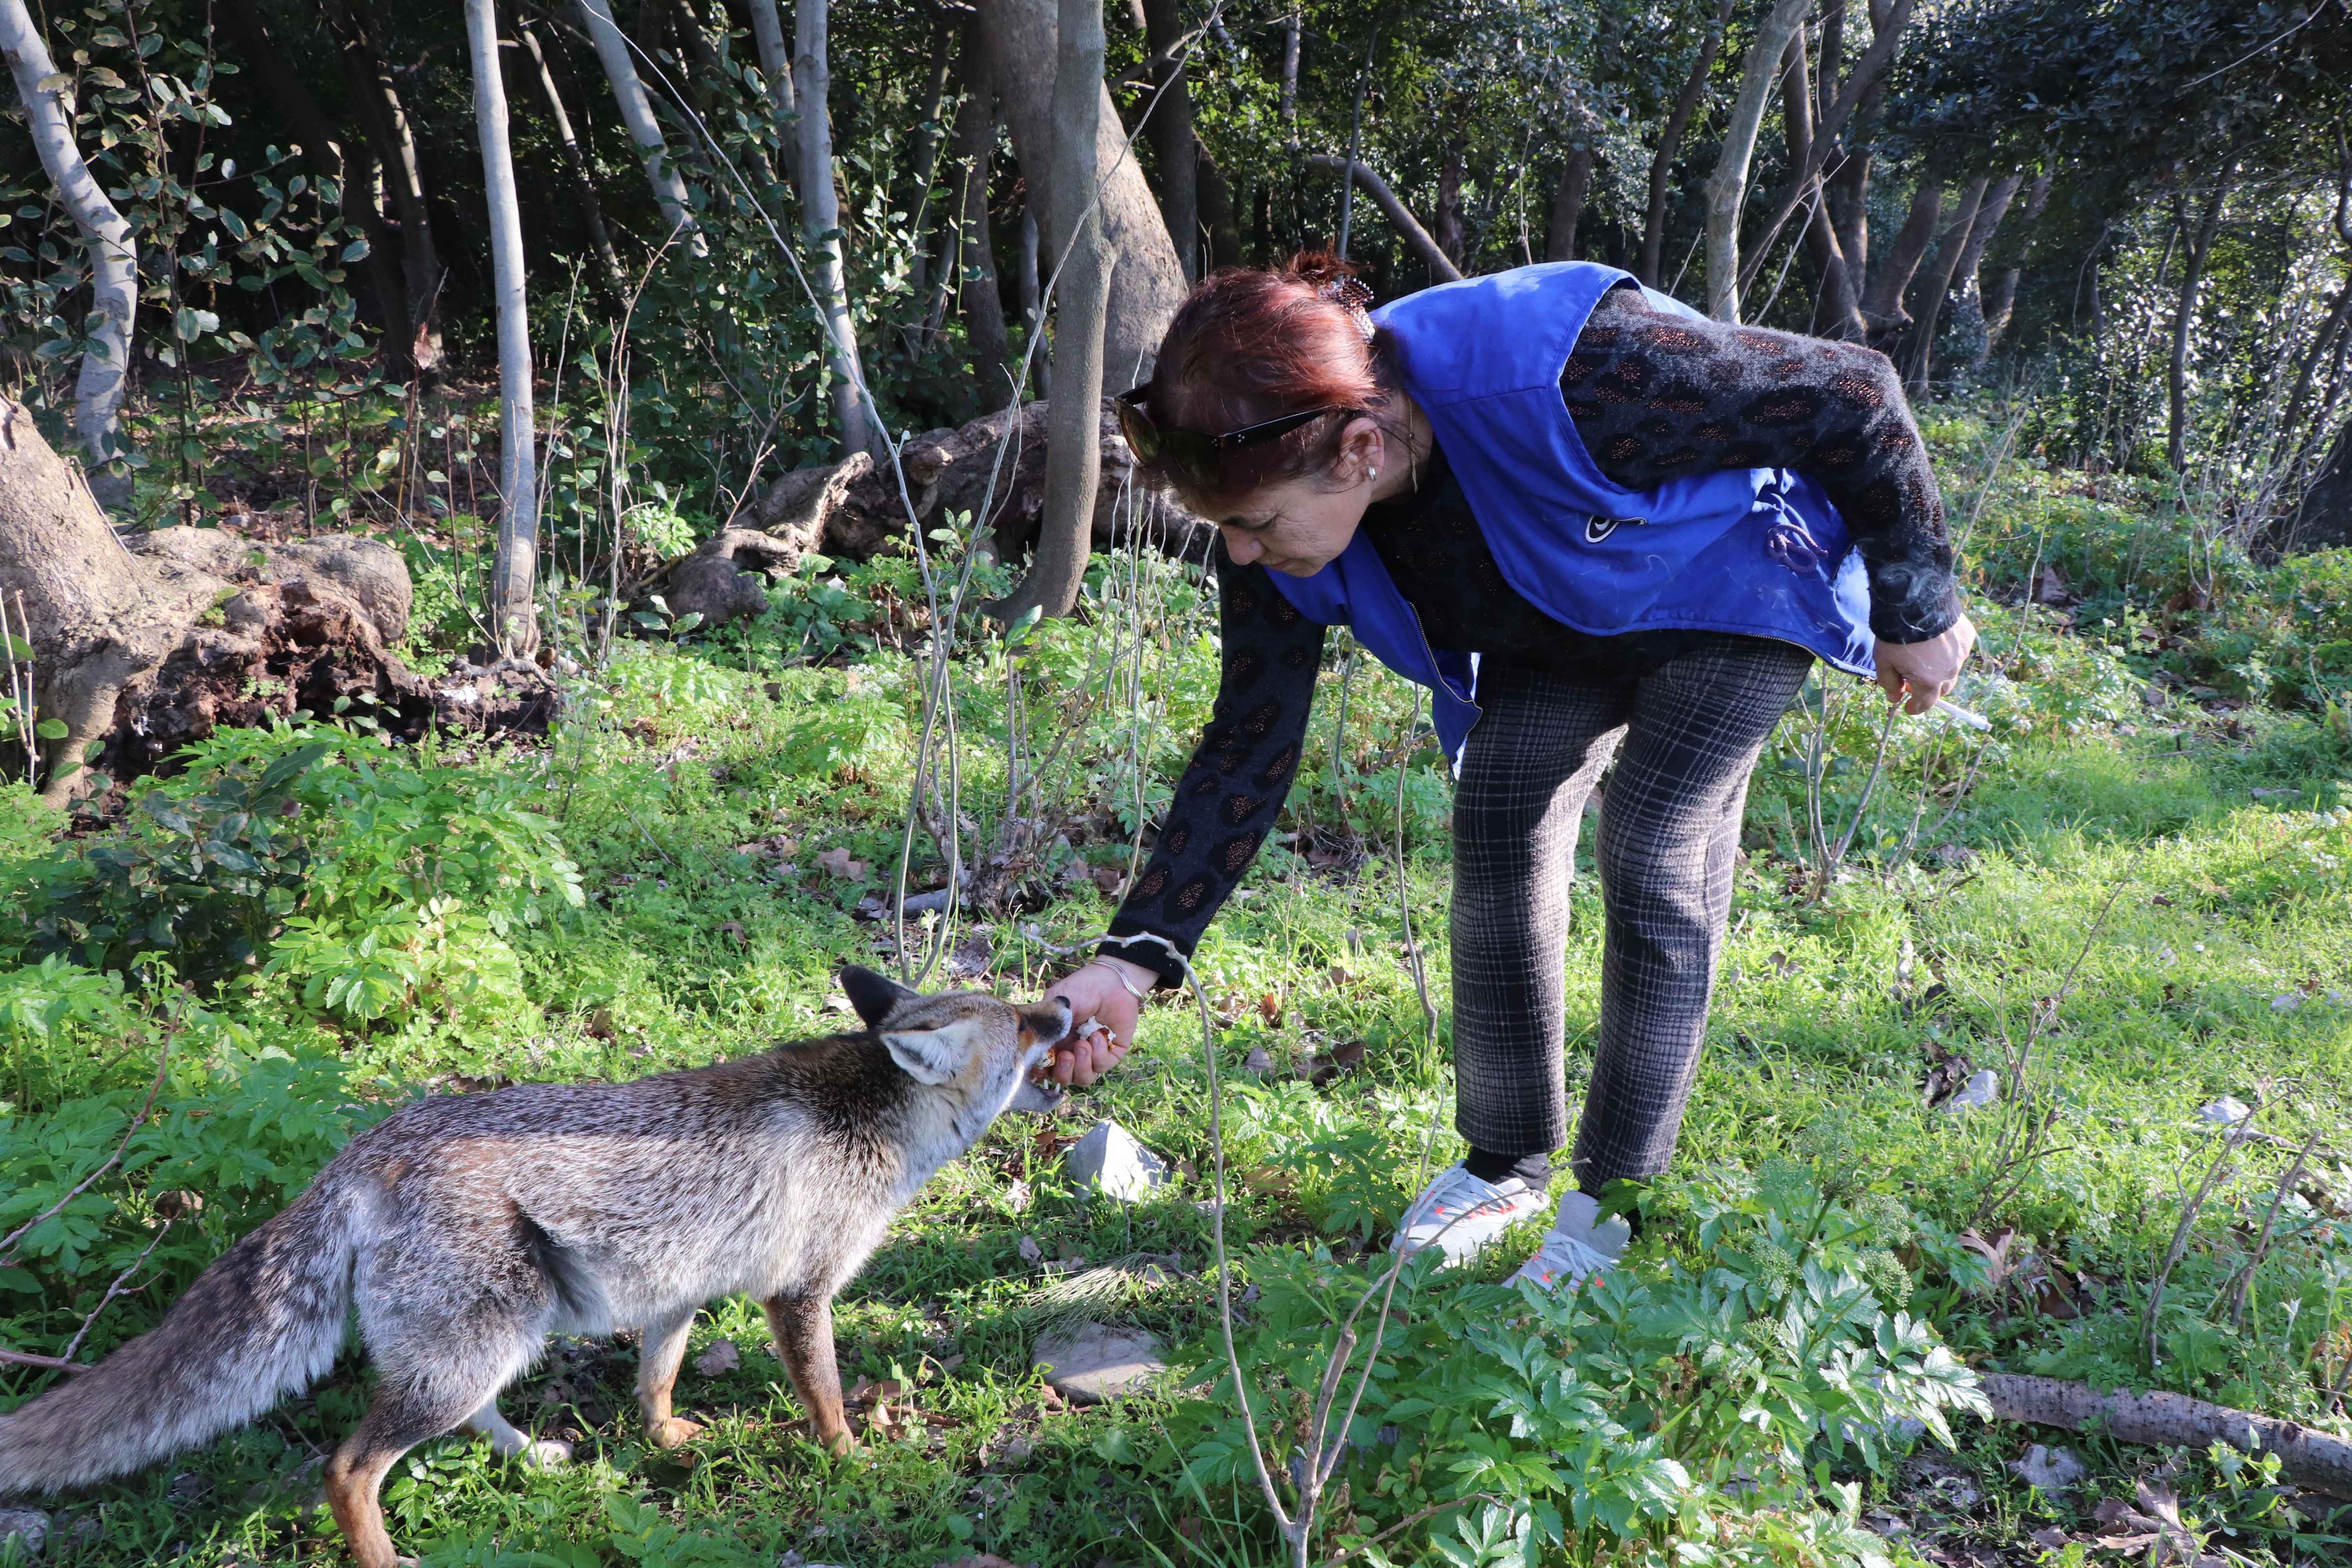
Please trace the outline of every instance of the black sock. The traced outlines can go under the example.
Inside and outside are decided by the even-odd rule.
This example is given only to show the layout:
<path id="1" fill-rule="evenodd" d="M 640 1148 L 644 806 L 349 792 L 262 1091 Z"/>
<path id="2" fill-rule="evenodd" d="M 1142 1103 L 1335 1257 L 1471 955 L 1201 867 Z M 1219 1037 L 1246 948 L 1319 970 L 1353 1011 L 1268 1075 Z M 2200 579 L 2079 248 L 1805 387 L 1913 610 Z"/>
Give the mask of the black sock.
<path id="1" fill-rule="evenodd" d="M 1533 1190 L 1542 1190 L 1550 1179 L 1552 1169 L 1547 1154 L 1539 1153 L 1514 1156 L 1474 1149 L 1466 1156 L 1463 1163 L 1472 1175 L 1490 1184 L 1498 1184 L 1505 1179 L 1517 1177 Z"/>

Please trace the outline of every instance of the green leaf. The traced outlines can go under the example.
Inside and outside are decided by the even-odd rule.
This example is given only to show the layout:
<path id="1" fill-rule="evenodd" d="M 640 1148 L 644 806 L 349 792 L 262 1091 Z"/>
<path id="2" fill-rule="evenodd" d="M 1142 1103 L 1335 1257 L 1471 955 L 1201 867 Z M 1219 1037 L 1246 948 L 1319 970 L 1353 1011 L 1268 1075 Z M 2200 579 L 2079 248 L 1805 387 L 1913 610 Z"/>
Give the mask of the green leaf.
<path id="1" fill-rule="evenodd" d="M 364 237 L 360 237 L 345 247 L 341 255 L 341 259 L 346 262 L 354 262 L 365 258 L 370 253 L 369 241 Z"/>
<path id="2" fill-rule="evenodd" d="M 68 728 L 63 721 L 53 718 L 40 720 L 35 727 L 36 732 L 40 738 L 52 741 L 64 739 L 68 732 Z"/>

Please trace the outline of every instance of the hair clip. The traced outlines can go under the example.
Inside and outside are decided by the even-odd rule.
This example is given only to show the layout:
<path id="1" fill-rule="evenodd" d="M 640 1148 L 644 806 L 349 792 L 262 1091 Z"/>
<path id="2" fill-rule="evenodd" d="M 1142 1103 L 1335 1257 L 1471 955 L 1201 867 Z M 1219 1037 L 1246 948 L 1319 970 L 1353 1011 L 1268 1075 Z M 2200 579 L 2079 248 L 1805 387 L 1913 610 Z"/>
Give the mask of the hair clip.
<path id="1" fill-rule="evenodd" d="M 1367 310 L 1375 297 L 1369 286 L 1354 277 L 1334 278 L 1318 289 L 1318 294 L 1339 304 L 1351 315 L 1367 342 L 1370 342 L 1376 332 Z"/>

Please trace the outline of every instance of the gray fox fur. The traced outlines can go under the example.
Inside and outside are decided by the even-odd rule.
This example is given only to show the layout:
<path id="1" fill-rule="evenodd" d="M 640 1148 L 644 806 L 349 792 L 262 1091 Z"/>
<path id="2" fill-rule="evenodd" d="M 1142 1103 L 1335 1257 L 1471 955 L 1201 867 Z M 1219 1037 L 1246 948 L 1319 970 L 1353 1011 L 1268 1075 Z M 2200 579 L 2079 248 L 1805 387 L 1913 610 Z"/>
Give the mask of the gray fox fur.
<path id="1" fill-rule="evenodd" d="M 819 1439 L 838 1452 L 848 1447 L 829 1303 L 878 1246 L 892 1217 L 935 1171 L 975 1144 L 1002 1110 L 1051 1111 L 1063 1092 L 1042 1073 L 1071 1019 L 1065 1001 L 1024 1009 L 979 992 L 924 995 L 854 967 L 840 978 L 866 1027 L 718 1065 L 616 1084 L 533 1084 L 415 1103 L 355 1137 L 290 1206 L 236 1243 L 191 1286 L 155 1329 L 0 1420 L 0 1497 L 88 1484 L 132 1470 L 247 1422 L 331 1369 L 352 1314 L 381 1378 L 370 1409 L 325 1468 L 326 1495 L 361 1568 L 394 1568 L 396 1557 L 377 1500 L 383 1476 L 407 1448 L 464 1425 L 488 1436 L 499 1452 L 545 1463 L 569 1457 L 562 1444 L 533 1443 L 499 1415 L 495 1396 L 539 1357 L 549 1335 L 643 1331 L 637 1394 L 650 1441 L 673 1447 L 700 1430 L 671 1414 L 671 1391 L 696 1310 L 709 1300 L 740 1291 L 762 1301 L 780 1356 Z"/>

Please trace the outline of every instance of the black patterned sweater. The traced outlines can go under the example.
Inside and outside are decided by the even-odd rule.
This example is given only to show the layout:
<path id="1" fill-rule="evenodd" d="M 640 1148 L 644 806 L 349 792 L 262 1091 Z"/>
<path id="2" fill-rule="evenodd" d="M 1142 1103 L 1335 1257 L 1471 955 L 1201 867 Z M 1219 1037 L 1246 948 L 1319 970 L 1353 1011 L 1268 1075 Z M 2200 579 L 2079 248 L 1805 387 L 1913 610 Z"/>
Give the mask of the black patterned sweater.
<path id="1" fill-rule="evenodd" d="M 1897 377 L 1885 356 L 1852 344 L 1665 315 L 1648 307 L 1638 290 L 1621 287 L 1596 307 L 1562 372 L 1561 391 L 1578 434 L 1605 477 L 1629 489 L 1646 490 L 1685 474 L 1781 466 L 1812 477 L 1841 511 L 1867 569 L 1874 635 L 1894 644 L 1927 640 L 1960 616 L 1938 489 Z M 1221 690 L 1199 745 L 1176 787 L 1152 854 L 1113 920 L 1100 952 L 1146 965 L 1174 984 L 1182 971 L 1158 943 L 1126 940 L 1146 931 L 1171 939 L 1188 956 L 1273 827 L 1298 767 L 1327 628 L 1294 610 L 1261 565 L 1234 565 L 1219 542 L 1215 552 L 1223 655 Z M 1432 646 L 1601 673 L 1638 668 L 1677 652 L 1691 634 L 1661 629 L 1600 637 L 1559 625 L 1507 583 L 1441 451 L 1423 462 L 1415 492 L 1368 509 L 1362 522 Z"/>

